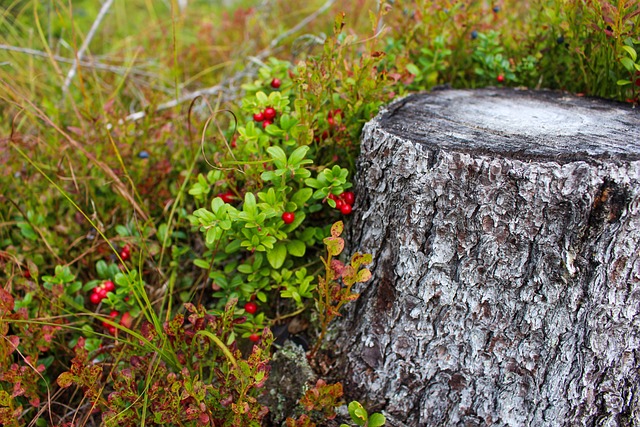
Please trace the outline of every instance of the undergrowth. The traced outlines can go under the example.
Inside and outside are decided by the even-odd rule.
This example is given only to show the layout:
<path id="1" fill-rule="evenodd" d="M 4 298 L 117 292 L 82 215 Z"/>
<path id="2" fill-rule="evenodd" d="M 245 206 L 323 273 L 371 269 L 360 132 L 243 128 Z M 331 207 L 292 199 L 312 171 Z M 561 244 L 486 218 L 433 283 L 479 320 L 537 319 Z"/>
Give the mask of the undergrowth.
<path id="1" fill-rule="evenodd" d="M 311 359 L 322 349 L 324 335 L 345 304 L 357 297 L 351 285 L 369 280 L 368 254 L 343 254 L 342 226 L 358 206 L 358 190 L 351 187 L 362 127 L 383 105 L 399 95 L 443 85 L 462 88 L 493 86 L 555 89 L 638 104 L 640 88 L 639 25 L 640 5 L 633 1 L 543 0 L 346 2 L 191 2 L 113 1 L 16 0 L 0 7 L 0 164 L 0 355 L 0 422 L 4 425 L 264 425 L 269 411 L 260 400 L 270 368 L 274 327 L 296 322 Z M 286 426 L 306 426 L 330 424 L 343 400 L 342 385 L 320 381 L 309 389 L 300 402 L 306 413 L 287 419 Z M 359 425 L 382 425 L 385 419 L 355 403 L 349 404 L 350 422 Z"/>

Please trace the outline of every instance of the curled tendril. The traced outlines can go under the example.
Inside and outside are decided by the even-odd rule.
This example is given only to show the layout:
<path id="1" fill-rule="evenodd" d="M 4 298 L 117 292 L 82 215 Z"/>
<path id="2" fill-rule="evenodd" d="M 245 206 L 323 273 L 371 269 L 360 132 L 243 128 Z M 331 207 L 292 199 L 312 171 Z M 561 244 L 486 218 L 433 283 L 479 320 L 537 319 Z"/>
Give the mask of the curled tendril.
<path id="1" fill-rule="evenodd" d="M 229 109 L 220 109 L 214 110 L 206 99 L 200 96 L 193 99 L 189 107 L 188 114 L 188 130 L 189 138 L 191 141 L 192 135 L 191 119 L 192 111 L 196 101 L 201 97 L 209 108 L 210 114 L 205 123 L 201 133 L 200 150 L 205 161 L 211 168 L 220 170 L 229 169 L 235 169 L 233 168 L 223 168 L 216 166 L 210 162 L 206 155 L 204 147 L 205 141 L 205 135 L 210 123 L 212 122 L 217 114 L 222 112 L 231 114 L 234 122 L 233 136 L 237 131 L 238 125 L 238 121 L 237 117 L 233 111 Z M 235 163 L 238 163 L 236 158 L 229 144 L 228 140 L 216 122 L 218 130 L 222 136 L 226 146 Z M 244 172 L 239 166 L 236 170 L 243 174 Z"/>

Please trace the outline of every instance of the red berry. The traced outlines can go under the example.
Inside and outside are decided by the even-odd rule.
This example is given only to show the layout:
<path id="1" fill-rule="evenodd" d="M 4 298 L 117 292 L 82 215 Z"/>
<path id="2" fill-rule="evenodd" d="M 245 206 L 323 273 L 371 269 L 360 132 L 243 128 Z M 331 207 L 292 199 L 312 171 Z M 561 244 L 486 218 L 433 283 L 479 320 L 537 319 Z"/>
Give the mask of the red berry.
<path id="1" fill-rule="evenodd" d="M 278 89 L 281 85 L 281 80 L 277 78 L 275 78 L 271 81 L 271 85 L 274 89 Z"/>
<path id="2" fill-rule="evenodd" d="M 334 127 L 335 125 L 335 119 L 333 117 L 329 117 L 327 120 L 328 123 L 330 127 Z"/>
<path id="3" fill-rule="evenodd" d="M 123 261 L 127 261 L 130 257 L 130 247 L 127 245 L 125 245 L 122 249 L 120 253 L 120 257 L 121 257 Z"/>
<path id="4" fill-rule="evenodd" d="M 640 78 L 637 78 L 635 81 L 635 85 L 638 86 L 640 86 Z"/>
<path id="5" fill-rule="evenodd" d="M 108 292 L 111 292 L 115 290 L 115 284 L 111 281 L 105 281 L 103 284 L 104 289 Z"/>
<path id="6" fill-rule="evenodd" d="M 245 311 L 251 314 L 255 314 L 257 312 L 258 308 L 257 304 L 254 302 L 247 302 L 244 307 Z"/>
<path id="7" fill-rule="evenodd" d="M 218 194 L 218 198 L 219 197 L 226 203 L 231 203 L 233 202 L 235 198 L 234 194 L 230 191 L 229 191 L 222 193 Z"/>
<path id="8" fill-rule="evenodd" d="M 355 201 L 355 197 L 354 193 L 350 191 L 345 191 L 347 192 L 342 193 L 341 197 L 345 202 L 346 203 L 350 205 L 353 205 Z"/>
<path id="9" fill-rule="evenodd" d="M 23 275 L 26 279 L 30 279 L 31 278 L 31 274 L 29 270 L 27 269 L 25 270 L 24 271 Z"/>
<path id="10" fill-rule="evenodd" d="M 339 210 L 345 205 L 345 203 L 342 199 L 339 199 L 335 200 L 336 205 L 335 208 Z"/>
<path id="11" fill-rule="evenodd" d="M 111 335 L 115 335 L 116 333 L 116 327 L 112 326 L 110 326 L 107 328 L 108 330 Z"/>
<path id="12" fill-rule="evenodd" d="M 90 301 L 94 304 L 98 304 L 103 299 L 96 293 L 92 293 L 90 296 Z"/>
<path id="13" fill-rule="evenodd" d="M 338 200 L 338 196 L 337 196 L 332 193 L 331 192 L 328 196 L 328 198 L 333 200 L 335 200 L 333 201 Z"/>
<path id="14" fill-rule="evenodd" d="M 270 120 L 272 120 L 276 115 L 277 114 L 275 109 L 271 107 L 267 107 L 263 112 L 265 119 Z"/>
<path id="15" fill-rule="evenodd" d="M 132 324 L 133 319 L 129 312 L 124 312 L 126 313 L 123 313 L 120 323 L 121 325 L 127 328 L 130 328 Z"/>
<path id="16" fill-rule="evenodd" d="M 268 128 L 266 127 L 272 124 L 273 122 L 270 120 L 264 120 L 262 123 L 263 130 L 264 129 Z"/>
<path id="17" fill-rule="evenodd" d="M 352 206 L 348 204 L 344 204 L 340 209 L 341 213 L 345 215 L 347 215 L 351 213 L 352 211 Z"/>
<path id="18" fill-rule="evenodd" d="M 342 113 L 341 109 L 336 109 L 334 110 L 329 112 L 327 115 L 328 118 L 332 118 L 338 115 L 341 115 Z"/>
<path id="19" fill-rule="evenodd" d="M 112 318 L 116 318 L 119 314 L 120 313 L 116 310 L 112 310 L 109 315 Z"/>
<path id="20" fill-rule="evenodd" d="M 258 122 L 262 122 L 265 118 L 265 117 L 264 113 L 260 112 L 259 113 L 255 113 L 253 116 L 253 119 Z"/>
<path id="21" fill-rule="evenodd" d="M 499 83 L 503 83 L 505 79 L 504 75 L 501 74 L 497 76 L 497 80 Z"/>
<path id="22" fill-rule="evenodd" d="M 253 342 L 258 342 L 260 339 L 259 335 L 255 333 L 254 333 L 249 336 L 249 340 Z"/>
<path id="23" fill-rule="evenodd" d="M 292 212 L 284 212 L 282 215 L 282 220 L 283 220 L 285 224 L 291 224 L 295 219 L 295 214 Z"/>

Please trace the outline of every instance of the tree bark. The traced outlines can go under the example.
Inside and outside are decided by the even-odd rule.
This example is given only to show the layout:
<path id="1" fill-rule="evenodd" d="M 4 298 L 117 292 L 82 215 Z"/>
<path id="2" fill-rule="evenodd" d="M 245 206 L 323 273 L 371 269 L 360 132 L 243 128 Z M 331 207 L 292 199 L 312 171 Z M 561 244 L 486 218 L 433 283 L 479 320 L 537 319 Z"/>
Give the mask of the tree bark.
<path id="1" fill-rule="evenodd" d="M 619 426 L 640 425 L 640 114 L 627 105 L 548 92 L 488 89 L 475 91 L 447 90 L 409 96 L 391 105 L 365 126 L 356 180 L 357 199 L 350 229 L 351 250 L 373 254 L 372 280 L 356 289 L 361 295 L 335 327 L 336 376 L 343 379 L 348 392 L 372 410 L 383 410 L 392 426 Z"/>

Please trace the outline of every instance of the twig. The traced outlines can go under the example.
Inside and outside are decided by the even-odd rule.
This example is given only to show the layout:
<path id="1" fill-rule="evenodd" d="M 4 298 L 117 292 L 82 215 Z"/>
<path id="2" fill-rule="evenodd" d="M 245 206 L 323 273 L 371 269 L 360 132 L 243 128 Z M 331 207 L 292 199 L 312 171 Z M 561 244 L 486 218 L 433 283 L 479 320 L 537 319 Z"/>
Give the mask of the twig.
<path id="1" fill-rule="evenodd" d="M 96 18 L 83 43 L 77 53 L 71 68 L 68 73 L 63 86 L 63 92 L 68 92 L 69 86 L 76 73 L 78 65 L 84 55 L 84 53 L 88 47 L 101 23 L 114 1 L 115 0 L 106 0 Z"/>
<path id="2" fill-rule="evenodd" d="M 221 84 L 186 94 L 176 99 L 161 104 L 157 106 L 155 111 L 160 111 L 175 107 L 180 104 L 186 102 L 191 101 L 201 96 L 212 95 L 221 92 L 238 80 L 246 76 L 253 74 L 253 69 L 247 66 L 243 71 L 239 72 Z M 321 7 L 309 15 L 295 26 L 273 39 L 268 48 L 263 49 L 260 53 L 251 58 L 252 62 L 260 64 L 262 59 L 268 57 L 283 39 L 300 30 L 319 15 L 323 13 L 331 7 L 335 2 L 335 0 L 327 0 Z M 144 111 L 140 111 L 131 114 L 126 117 L 126 121 L 134 121 L 139 120 L 145 117 L 147 113 Z"/>
<path id="3" fill-rule="evenodd" d="M 216 94 L 225 91 L 230 85 L 246 76 L 252 74 L 246 69 L 241 72 L 236 73 L 234 76 L 228 79 L 223 83 L 207 88 L 193 92 L 188 93 L 179 98 L 161 104 L 156 107 L 156 111 L 161 111 L 167 109 L 172 108 L 185 102 L 191 101 L 199 97 L 203 96 Z M 124 120 L 131 121 L 139 120 L 145 117 L 147 113 L 144 111 L 138 111 L 127 116 Z"/>
<path id="4" fill-rule="evenodd" d="M 138 69 L 105 64 L 99 62 L 89 61 L 81 61 L 76 62 L 79 65 L 86 68 L 95 68 L 95 69 L 107 71 L 122 75 L 129 73 L 151 78 L 158 79 L 159 77 L 157 74 L 143 71 Z M 0 50 L 4 50 L 27 54 L 29 55 L 46 58 L 51 58 L 46 52 L 34 49 L 17 47 L 15 46 L 0 44 Z M 76 60 L 56 55 L 51 57 L 58 62 L 73 64 Z"/>
<path id="5" fill-rule="evenodd" d="M 336 0 L 327 0 L 321 7 L 301 21 L 295 26 L 289 30 L 279 35 L 278 37 L 274 38 L 270 44 L 270 47 L 273 48 L 277 46 L 281 41 L 292 34 L 296 33 L 303 28 L 309 23 L 314 20 L 317 16 L 323 13 L 331 7 Z"/>

